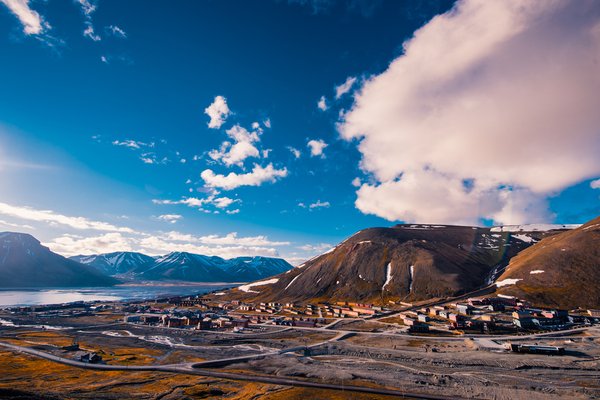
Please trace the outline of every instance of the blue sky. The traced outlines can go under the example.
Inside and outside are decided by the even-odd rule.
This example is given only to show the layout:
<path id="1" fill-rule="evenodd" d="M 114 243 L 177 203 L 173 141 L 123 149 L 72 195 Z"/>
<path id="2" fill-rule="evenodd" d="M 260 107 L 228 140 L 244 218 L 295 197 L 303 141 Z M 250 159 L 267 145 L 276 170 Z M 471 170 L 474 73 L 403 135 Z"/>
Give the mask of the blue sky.
<path id="1" fill-rule="evenodd" d="M 245 254 L 281 255 L 295 263 L 322 251 L 360 229 L 403 222 L 492 224 L 536 222 L 581 223 L 600 214 L 598 180 L 600 167 L 587 152 L 599 149 L 597 121 L 590 113 L 576 116 L 588 124 L 573 124 L 577 146 L 558 143 L 556 148 L 538 148 L 540 131 L 552 136 L 551 128 L 535 125 L 537 113 L 563 105 L 536 99 L 524 147 L 530 155 L 503 156 L 501 141 L 511 135 L 488 130 L 464 109 L 449 109 L 455 98 L 473 103 L 472 93 L 485 93 L 499 105 L 512 103 L 460 59 L 461 47 L 440 46 L 435 34 L 479 13 L 477 21 L 485 22 L 486 10 L 479 8 L 468 14 L 470 4 L 435 1 L 202 1 L 152 2 L 144 1 L 0 0 L 0 230 L 28 231 L 58 252 L 66 254 L 135 249 L 158 255 L 172 249 L 230 256 Z M 493 50 L 466 59 L 497 80 L 490 63 L 520 53 L 511 42 L 530 31 L 505 29 L 485 35 L 468 32 L 458 42 Z M 564 102 L 595 104 L 594 80 Z M 460 136 L 471 129 L 488 138 L 474 144 L 467 158 L 454 149 L 473 137 Z M 509 129 L 512 123 L 526 126 L 530 121 L 514 110 L 498 108 Z M 444 86 L 430 86 L 436 60 L 447 63 Z M 598 23 L 598 8 L 591 3 L 587 16 L 576 15 L 586 27 Z M 441 126 L 450 128 L 441 134 L 456 146 L 435 148 L 440 138 L 429 135 Z M 558 36 L 574 35 L 571 21 L 554 28 Z M 586 59 L 564 67 L 566 73 L 582 72 Z M 519 77 L 528 66 L 517 63 L 508 69 Z M 564 175 L 562 171 L 576 159 L 583 165 Z M 514 169 L 482 159 L 504 158 Z M 566 10 L 535 10 L 551 17 Z M 424 116 L 418 111 L 432 106 L 437 110 Z M 414 66 L 425 53 L 427 66 Z M 494 45 L 480 41 L 491 36 Z M 537 147 L 548 159 L 534 154 Z"/>

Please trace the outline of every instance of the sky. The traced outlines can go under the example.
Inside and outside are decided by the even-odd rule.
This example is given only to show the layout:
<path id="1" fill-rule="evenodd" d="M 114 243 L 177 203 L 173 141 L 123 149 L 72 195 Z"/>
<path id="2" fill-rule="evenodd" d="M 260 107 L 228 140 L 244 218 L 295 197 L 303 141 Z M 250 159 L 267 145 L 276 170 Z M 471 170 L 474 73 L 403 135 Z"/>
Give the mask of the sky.
<path id="1" fill-rule="evenodd" d="M 296 264 L 327 250 L 354 232 L 368 227 L 412 223 L 488 225 L 536 223 L 582 223 L 600 214 L 600 3 L 592 1 L 428 1 L 296 0 L 234 1 L 0 0 L 0 230 L 27 232 L 63 256 L 133 250 L 155 255 L 184 251 L 226 257 L 246 255 L 278 256 Z"/>

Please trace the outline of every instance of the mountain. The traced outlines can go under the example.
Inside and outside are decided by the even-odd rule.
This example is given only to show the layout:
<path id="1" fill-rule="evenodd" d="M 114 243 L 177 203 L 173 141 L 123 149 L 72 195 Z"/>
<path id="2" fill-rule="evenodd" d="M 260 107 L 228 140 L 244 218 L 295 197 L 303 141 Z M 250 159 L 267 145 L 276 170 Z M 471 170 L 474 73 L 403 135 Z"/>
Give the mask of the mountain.
<path id="1" fill-rule="evenodd" d="M 74 260 L 94 267 L 110 275 L 131 279 L 155 281 L 170 280 L 205 282 L 245 282 L 264 278 L 290 270 L 292 266 L 283 259 L 264 257 L 239 257 L 226 260 L 216 256 L 207 256 L 184 252 L 174 252 L 158 257 L 152 257 L 139 253 L 122 252 L 96 255 L 70 257 Z"/>
<path id="2" fill-rule="evenodd" d="M 110 276 L 121 275 L 126 275 L 131 273 L 137 269 L 145 269 L 155 262 L 154 258 L 141 253 L 131 252 L 115 252 L 111 253 L 86 256 L 82 255 L 70 257 L 73 260 L 93 267 Z"/>
<path id="3" fill-rule="evenodd" d="M 512 257 L 545 237 L 556 234 L 564 226 L 553 226 L 546 230 L 536 230 L 523 226 L 517 229 L 487 228 L 441 225 L 412 225 L 396 225 L 390 228 L 371 228 L 360 231 L 327 252 L 308 261 L 299 267 L 274 277 L 270 280 L 242 286 L 230 292 L 230 296 L 261 301 L 322 301 L 341 300 L 364 301 L 413 301 L 457 295 L 488 285 L 501 273 Z"/>
<path id="4" fill-rule="evenodd" d="M 527 300 L 536 305 L 571 309 L 576 307 L 589 308 L 600 308 L 600 239 L 600 216 L 578 228 L 555 235 L 544 239 L 515 256 L 496 282 L 500 294 L 516 296 Z"/>
<path id="5" fill-rule="evenodd" d="M 273 276 L 290 270 L 292 267 L 289 263 L 282 259 L 257 256 L 255 257 L 239 257 L 227 260 L 227 265 L 225 271 L 230 275 L 237 278 L 237 280 L 246 282 Z"/>
<path id="6" fill-rule="evenodd" d="M 105 275 L 95 269 L 64 257 L 52 252 L 31 235 L 22 233 L 2 232 L 0 236 L 0 273 L 1 279 L 0 286 L 13 288 L 22 287 L 45 287 L 110 286 L 119 282 L 115 279 Z"/>
<path id="7" fill-rule="evenodd" d="M 184 252 L 173 252 L 164 256 L 157 258 L 153 264 L 144 270 L 138 270 L 137 278 L 148 280 L 175 280 L 188 281 L 211 282 L 232 282 L 231 277 L 221 268 L 221 264 L 224 260 L 218 257 L 210 257 Z"/>

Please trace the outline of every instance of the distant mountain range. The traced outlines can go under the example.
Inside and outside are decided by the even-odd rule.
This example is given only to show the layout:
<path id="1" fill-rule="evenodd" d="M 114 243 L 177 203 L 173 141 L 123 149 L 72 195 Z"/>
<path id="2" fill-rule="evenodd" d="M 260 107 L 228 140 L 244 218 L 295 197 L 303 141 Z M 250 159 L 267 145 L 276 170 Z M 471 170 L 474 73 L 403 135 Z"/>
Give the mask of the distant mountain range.
<path id="1" fill-rule="evenodd" d="M 159 257 L 153 257 L 133 252 L 119 252 L 66 258 L 51 251 L 31 235 L 22 233 L 4 232 L 0 234 L 0 288 L 51 287 L 82 287 L 109 286 L 125 281 L 179 281 L 202 282 L 245 282 L 261 279 L 287 271 L 294 268 L 283 259 L 264 257 L 239 257 L 227 260 L 214 256 L 206 256 L 182 252 L 175 252 Z"/>
<path id="2" fill-rule="evenodd" d="M 29 234 L 4 232 L 0 234 L 0 287 L 6 288 L 27 287 L 53 287 L 108 286 L 116 284 L 118 280 L 105 275 L 96 269 L 79 263 L 54 253 Z"/>
<path id="3" fill-rule="evenodd" d="M 405 224 L 387 228 L 371 228 L 360 231 L 327 252 L 308 261 L 299 267 L 265 281 L 253 283 L 228 291 L 229 297 L 258 301 L 293 301 L 304 302 L 345 300 L 378 302 L 397 301 L 411 302 L 458 295 L 491 285 L 513 271 L 512 265 L 507 269 L 511 259 L 518 260 L 521 254 L 533 252 L 540 247 L 540 243 L 551 243 L 564 235 L 575 234 L 585 228 L 575 228 L 579 225 L 529 225 L 486 228 L 463 226 Z M 596 250 L 582 270 L 591 277 L 597 277 L 597 269 L 592 274 L 593 264 L 600 265 L 600 258 L 597 253 L 600 243 L 594 239 Z M 553 279 L 556 285 L 560 285 L 563 279 L 569 279 L 561 275 L 568 270 L 562 263 L 557 263 L 559 271 Z M 590 252 L 575 250 L 583 256 Z M 540 294 L 544 291 L 540 285 Z"/>
<path id="4" fill-rule="evenodd" d="M 267 277 L 287 271 L 294 268 L 283 259 L 255 256 L 257 257 L 239 257 L 226 260 L 216 256 L 207 256 L 184 252 L 173 252 L 164 256 L 152 257 L 140 253 L 130 252 L 117 252 L 106 254 L 70 257 L 75 261 L 96 268 L 105 274 L 122 279 L 131 280 L 142 280 L 157 281 L 170 280 L 204 282 L 246 282 Z"/>

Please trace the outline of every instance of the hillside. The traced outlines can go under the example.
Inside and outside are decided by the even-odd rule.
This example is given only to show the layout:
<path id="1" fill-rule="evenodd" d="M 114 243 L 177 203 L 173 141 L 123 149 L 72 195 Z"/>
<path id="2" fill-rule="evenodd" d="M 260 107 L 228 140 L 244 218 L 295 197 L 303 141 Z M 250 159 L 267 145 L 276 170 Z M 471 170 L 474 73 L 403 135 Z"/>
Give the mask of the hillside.
<path id="1" fill-rule="evenodd" d="M 289 270 L 293 267 L 283 259 L 264 257 L 239 257 L 226 260 L 216 256 L 208 256 L 184 252 L 173 252 L 163 256 L 151 257 L 140 253 L 126 252 L 115 252 L 106 254 L 70 257 L 72 259 L 93 267 L 109 275 L 130 280 L 155 281 L 175 280 L 180 281 L 207 282 L 247 282 L 272 276 Z"/>
<path id="2" fill-rule="evenodd" d="M 266 283 L 246 285 L 230 291 L 230 296 L 244 299 L 284 301 L 346 300 L 361 301 L 413 301 L 461 294 L 491 283 L 514 255 L 546 236 L 556 234 L 554 230 L 546 231 L 538 230 L 530 232 L 524 229 L 508 230 L 460 226 L 434 225 L 398 225 L 391 228 L 374 228 L 362 230 L 327 252 L 286 273 L 278 275 Z"/>
<path id="3" fill-rule="evenodd" d="M 528 300 L 534 305 L 564 308 L 600 308 L 600 235 L 600 217 L 599 217 L 574 230 L 564 232 L 545 239 L 520 253 L 510 261 L 509 265 L 496 282 L 499 286 L 498 293 L 515 296 Z"/>
<path id="4" fill-rule="evenodd" d="M 51 252 L 48 248 L 41 245 L 39 241 L 30 235 L 21 233 L 3 232 L 0 236 L 0 274 L 2 278 L 0 286 L 6 288 L 31 287 L 50 287 L 109 286 L 118 283 L 116 279 L 107 276 L 92 268 Z"/>

